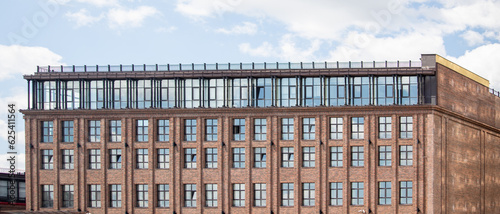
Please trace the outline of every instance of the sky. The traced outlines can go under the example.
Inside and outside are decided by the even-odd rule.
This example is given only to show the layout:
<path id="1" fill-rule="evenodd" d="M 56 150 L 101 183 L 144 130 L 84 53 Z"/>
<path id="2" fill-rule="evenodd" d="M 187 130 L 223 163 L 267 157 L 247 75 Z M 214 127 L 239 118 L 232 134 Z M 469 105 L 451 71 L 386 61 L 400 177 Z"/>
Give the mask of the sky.
<path id="1" fill-rule="evenodd" d="M 22 76 L 36 72 L 36 65 L 105 65 L 136 64 L 202 63 L 349 61 L 419 60 L 422 54 L 438 54 L 472 71 L 489 80 L 492 88 L 500 89 L 500 1 L 486 0 L 354 0 L 350 1 L 330 0 L 95 0 L 30 0 L 0 1 L 0 168 L 7 168 L 8 148 L 7 104 L 15 103 L 17 109 L 27 109 L 27 83 Z M 24 169 L 24 124 L 21 114 L 17 112 L 16 129 L 17 169 Z"/>

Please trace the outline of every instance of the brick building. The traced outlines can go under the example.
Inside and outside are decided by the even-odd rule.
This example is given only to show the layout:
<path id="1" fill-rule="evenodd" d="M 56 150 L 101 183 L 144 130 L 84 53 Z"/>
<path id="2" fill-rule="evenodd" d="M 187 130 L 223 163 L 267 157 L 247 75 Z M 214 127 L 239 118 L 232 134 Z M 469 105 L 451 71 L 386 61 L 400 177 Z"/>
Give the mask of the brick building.
<path id="1" fill-rule="evenodd" d="M 87 211 L 93 213 L 384 213 L 494 213 L 500 209 L 500 108 L 500 98 L 491 91 L 487 80 L 437 55 L 427 53 L 417 62 L 348 62 L 245 64 L 202 64 L 39 67 L 35 74 L 23 76 L 28 80 L 29 108 L 22 111 L 26 122 L 26 197 L 28 210 L 54 211 Z"/>

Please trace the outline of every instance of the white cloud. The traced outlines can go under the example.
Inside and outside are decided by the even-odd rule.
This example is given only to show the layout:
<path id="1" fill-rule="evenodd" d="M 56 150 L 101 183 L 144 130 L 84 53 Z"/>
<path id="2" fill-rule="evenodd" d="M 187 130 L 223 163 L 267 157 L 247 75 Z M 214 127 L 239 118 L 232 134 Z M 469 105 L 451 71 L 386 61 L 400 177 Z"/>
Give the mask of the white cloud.
<path id="1" fill-rule="evenodd" d="M 169 27 L 160 27 L 155 29 L 155 32 L 160 33 L 170 33 L 178 29 L 177 28 L 176 26 L 171 26 Z"/>
<path id="2" fill-rule="evenodd" d="M 101 15 L 97 17 L 90 15 L 86 9 L 82 9 L 77 12 L 71 13 L 72 12 L 67 12 L 65 15 L 71 20 L 75 22 L 76 22 L 76 27 L 87 26 L 89 26 L 99 21 L 100 21 L 103 17 L 102 13 Z"/>
<path id="3" fill-rule="evenodd" d="M 253 49 L 249 43 L 244 43 L 239 45 L 239 49 L 241 52 L 249 54 L 253 56 L 264 57 L 268 57 L 273 56 L 278 58 L 284 61 L 294 62 L 307 61 L 312 61 L 317 59 L 315 53 L 319 50 L 321 43 L 319 40 L 314 40 L 309 43 L 306 48 L 298 47 L 296 40 L 297 38 L 290 34 L 282 36 L 278 46 L 274 46 L 267 42 L 262 43 L 261 45 Z"/>
<path id="4" fill-rule="evenodd" d="M 78 2 L 85 3 L 100 7 L 111 6 L 117 6 L 118 4 L 118 0 L 77 0 Z"/>
<path id="5" fill-rule="evenodd" d="M 469 30 L 469 31 L 464 32 L 461 36 L 466 41 L 469 46 L 474 46 L 479 45 L 484 43 L 484 36 L 477 32 Z"/>
<path id="6" fill-rule="evenodd" d="M 226 34 L 245 34 L 252 35 L 256 33 L 257 31 L 257 25 L 253 23 L 249 22 L 244 22 L 240 25 L 233 26 L 231 29 L 220 28 L 215 31 L 218 32 Z"/>
<path id="7" fill-rule="evenodd" d="M 146 18 L 157 15 L 160 13 L 158 10 L 153 7 L 147 6 L 140 6 L 139 8 L 133 9 L 118 8 L 114 8 L 109 11 L 107 15 L 108 23 L 111 28 L 124 27 L 140 27 L 143 23 Z"/>

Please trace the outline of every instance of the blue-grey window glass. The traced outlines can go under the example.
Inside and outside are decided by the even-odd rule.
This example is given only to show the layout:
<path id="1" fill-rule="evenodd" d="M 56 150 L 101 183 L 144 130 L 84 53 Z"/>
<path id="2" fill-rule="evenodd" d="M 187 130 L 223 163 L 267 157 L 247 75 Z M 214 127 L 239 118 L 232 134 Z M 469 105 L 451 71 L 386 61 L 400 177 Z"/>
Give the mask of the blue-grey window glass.
<path id="1" fill-rule="evenodd" d="M 363 205 L 364 203 L 364 183 L 362 182 L 352 182 L 351 185 L 351 205 Z"/>
<path id="2" fill-rule="evenodd" d="M 266 119 L 254 119 L 254 140 L 255 140 L 259 141 L 266 140 L 267 127 L 266 123 Z"/>
<path id="3" fill-rule="evenodd" d="M 294 183 L 281 183 L 281 206 L 294 206 Z"/>
<path id="4" fill-rule="evenodd" d="M 388 139 L 392 138 L 392 118 L 390 117 L 379 117 L 379 138 L 382 139 Z"/>
<path id="5" fill-rule="evenodd" d="M 112 142 L 120 142 L 121 140 L 121 120 L 110 120 L 109 123 L 109 130 L 110 128 L 109 134 L 110 136 L 109 140 Z"/>
<path id="6" fill-rule="evenodd" d="M 170 203 L 169 184 L 159 184 L 157 185 L 158 189 L 158 207 L 170 207 Z"/>
<path id="7" fill-rule="evenodd" d="M 356 106 L 360 106 L 369 105 L 370 103 L 370 78 L 368 77 L 351 77 L 351 91 L 352 95 L 351 97 L 352 101 L 352 105 Z"/>
<path id="8" fill-rule="evenodd" d="M 43 185 L 41 186 L 42 192 L 42 203 L 41 207 L 46 208 L 51 208 L 53 207 L 54 197 L 54 186 L 52 185 Z"/>
<path id="9" fill-rule="evenodd" d="M 197 125 L 196 119 L 185 119 L 184 122 L 184 140 L 187 141 L 196 141 Z"/>
<path id="10" fill-rule="evenodd" d="M 66 105 L 66 109 L 79 109 L 80 107 L 80 90 L 79 81 L 68 81 L 66 82 L 65 99 Z"/>
<path id="11" fill-rule="evenodd" d="M 400 181 L 400 204 L 412 204 L 412 181 Z"/>
<path id="12" fill-rule="evenodd" d="M 339 146 L 332 146 L 334 147 L 330 147 L 330 166 L 333 167 L 342 167 L 343 165 L 343 147 Z"/>
<path id="13" fill-rule="evenodd" d="M 62 199 L 63 197 L 62 203 L 62 207 L 67 208 L 72 208 L 74 205 L 74 185 L 62 185 Z"/>
<path id="14" fill-rule="evenodd" d="M 196 193 L 196 184 L 184 184 L 184 206 L 187 207 L 196 207 L 197 194 Z"/>
<path id="15" fill-rule="evenodd" d="M 359 167 L 364 166 L 364 147 L 362 146 L 352 146 L 351 149 L 351 166 L 355 166 Z"/>
<path id="16" fill-rule="evenodd" d="M 267 160 L 266 148 L 264 147 L 257 147 L 259 148 L 254 148 L 254 167 L 257 168 L 265 168 L 266 166 L 266 158 Z"/>
<path id="17" fill-rule="evenodd" d="M 62 169 L 74 169 L 74 150 L 64 149 L 62 151 L 61 149 L 62 161 L 62 166 L 61 164 Z"/>
<path id="18" fill-rule="evenodd" d="M 319 106 L 323 103 L 321 103 L 322 93 L 321 88 L 322 90 L 321 78 L 317 77 L 306 77 L 308 78 L 303 78 L 303 90 L 302 88 L 303 94 L 302 93 L 303 101 L 303 105 L 306 106 Z"/>
<path id="19" fill-rule="evenodd" d="M 141 109 L 146 108 L 150 108 L 152 105 L 152 91 L 151 80 L 138 80 L 137 85 L 137 96 L 138 108 Z"/>
<path id="20" fill-rule="evenodd" d="M 233 184 L 233 199 L 232 206 L 237 207 L 244 207 L 245 205 L 245 184 Z"/>
<path id="21" fill-rule="evenodd" d="M 294 147 L 282 147 L 281 150 L 281 167 L 287 168 L 291 168 L 294 167 Z"/>
<path id="22" fill-rule="evenodd" d="M 343 138 L 343 118 L 336 118 L 332 117 L 331 119 L 330 117 L 330 139 L 339 140 Z"/>
<path id="23" fill-rule="evenodd" d="M 413 105 L 418 104 L 418 81 L 416 76 L 400 76 L 399 79 L 399 98 L 401 99 L 401 103 L 399 104 L 406 105 Z"/>
<path id="24" fill-rule="evenodd" d="M 89 137 L 89 142 L 100 142 L 100 121 L 98 120 L 92 120 L 90 121 L 89 122 L 89 133 L 88 131 Z"/>
<path id="25" fill-rule="evenodd" d="M 295 78 L 282 78 L 278 81 L 280 81 L 279 91 L 278 96 L 279 96 L 278 101 L 278 105 L 281 107 L 289 107 L 296 106 L 297 104 L 297 79 Z"/>
<path id="26" fill-rule="evenodd" d="M 284 140 L 293 140 L 294 138 L 294 118 L 282 118 L 281 135 L 281 139 Z"/>
<path id="27" fill-rule="evenodd" d="M 104 84 L 102 80 L 94 80 L 90 82 L 90 108 L 93 109 L 102 109 L 104 106 Z"/>
<path id="28" fill-rule="evenodd" d="M 413 165 L 413 146 L 409 145 L 402 145 L 404 146 L 400 146 L 399 159 L 400 166 L 409 166 Z"/>
<path id="29" fill-rule="evenodd" d="M 148 156 L 148 149 L 136 149 L 136 168 L 139 169 L 147 169 L 148 167 L 149 160 Z"/>
<path id="30" fill-rule="evenodd" d="M 184 100 L 185 106 L 183 107 L 189 108 L 193 108 L 200 107 L 201 101 L 200 80 L 198 79 L 186 79 L 185 81 L 184 94 Z"/>
<path id="31" fill-rule="evenodd" d="M 391 146 L 379 146 L 379 166 L 391 166 L 392 156 Z"/>
<path id="32" fill-rule="evenodd" d="M 44 109 L 55 109 L 57 105 L 57 92 L 56 81 L 45 81 L 43 85 L 44 95 Z"/>
<path id="33" fill-rule="evenodd" d="M 115 80 L 113 84 L 113 103 L 114 109 L 122 109 L 127 108 L 127 100 L 128 102 L 127 95 L 127 81 L 125 80 Z"/>
<path id="34" fill-rule="evenodd" d="M 394 90 L 394 79 L 391 75 L 390 77 L 377 77 L 376 95 L 377 99 L 377 105 L 393 105 L 395 101 Z"/>
<path id="35" fill-rule="evenodd" d="M 364 139 L 364 118 L 362 117 L 355 117 L 351 118 L 351 139 Z"/>
<path id="36" fill-rule="evenodd" d="M 245 148 L 232 148 L 233 169 L 234 168 L 245 168 Z"/>
<path id="37" fill-rule="evenodd" d="M 407 139 L 409 139 L 413 137 L 413 117 L 409 116 L 404 116 L 406 117 L 400 117 L 400 138 Z"/>
<path id="38" fill-rule="evenodd" d="M 158 119 L 158 141 L 169 141 L 169 135 L 170 133 L 169 128 L 170 128 L 169 124 L 169 120 L 164 119 L 160 119 L 159 121 Z"/>
<path id="39" fill-rule="evenodd" d="M 390 205 L 391 203 L 391 182 L 379 182 L 378 195 L 378 204 L 381 205 Z"/>
<path id="40" fill-rule="evenodd" d="M 328 97 L 329 105 L 332 106 L 342 106 L 346 104 L 346 78 L 344 77 L 331 77 L 329 78 L 328 91 Z"/>
<path id="41" fill-rule="evenodd" d="M 255 183 L 254 186 L 254 206 L 259 207 L 265 207 L 266 205 L 266 184 L 264 183 Z"/>
<path id="42" fill-rule="evenodd" d="M 303 147 L 302 150 L 303 154 L 302 159 L 302 166 L 305 167 L 315 167 L 315 147 Z"/>
<path id="43" fill-rule="evenodd" d="M 245 119 L 234 119 L 233 122 L 233 140 L 238 141 L 244 141 L 245 139 Z"/>
<path id="44" fill-rule="evenodd" d="M 248 97 L 249 93 L 248 86 L 248 79 L 233 79 L 232 82 L 232 107 L 244 107 L 248 106 Z"/>
<path id="45" fill-rule="evenodd" d="M 161 80 L 161 92 L 160 90 L 161 96 L 161 108 L 172 108 L 176 105 L 175 100 L 176 102 L 176 87 L 175 80 L 173 79 L 163 79 L 165 80 Z"/>
<path id="46" fill-rule="evenodd" d="M 218 199 L 218 191 L 217 184 L 205 184 L 205 206 L 208 207 L 217 207 L 218 205 L 217 201 Z"/>
<path id="47" fill-rule="evenodd" d="M 343 192 L 342 183 L 340 182 L 331 182 L 330 185 L 330 205 L 335 206 L 339 206 L 343 205 Z"/>
<path id="48" fill-rule="evenodd" d="M 170 157 L 169 153 L 170 153 L 168 148 L 164 148 L 160 149 L 157 149 L 157 168 L 160 169 L 168 169 L 170 166 Z"/>
<path id="49" fill-rule="evenodd" d="M 302 194 L 303 198 L 302 203 L 303 206 L 314 206 L 315 204 L 315 183 L 303 183 Z"/>
<path id="50" fill-rule="evenodd" d="M 41 122 L 42 128 L 41 126 L 42 131 L 41 142 L 45 142 L 43 143 L 49 142 L 53 142 L 53 121 L 43 121 Z"/>
<path id="51" fill-rule="evenodd" d="M 208 141 L 217 141 L 218 135 L 218 130 L 217 128 L 218 124 L 218 120 L 216 119 L 206 119 L 205 122 L 205 140 Z"/>
<path id="52" fill-rule="evenodd" d="M 41 150 L 41 169 L 53 169 L 53 150 Z"/>
<path id="53" fill-rule="evenodd" d="M 136 123 L 136 140 L 140 142 L 144 142 L 148 141 L 148 120 L 137 120 Z"/>
<path id="54" fill-rule="evenodd" d="M 109 161 L 110 165 L 109 168 L 112 169 L 119 169 L 121 168 L 122 160 L 122 154 L 121 149 L 109 149 Z"/>
<path id="55" fill-rule="evenodd" d="M 73 142 L 74 140 L 74 121 L 62 121 L 62 142 Z"/>
<path id="56" fill-rule="evenodd" d="M 148 185 L 146 184 L 137 184 L 136 187 L 136 194 L 137 200 L 136 198 L 137 203 L 137 207 L 148 207 Z"/>
<path id="57" fill-rule="evenodd" d="M 101 185 L 97 185 L 94 184 L 90 185 L 89 186 L 89 207 L 91 207 L 96 208 L 101 207 Z"/>
<path id="58" fill-rule="evenodd" d="M 196 167 L 197 159 L 196 148 L 188 148 L 184 149 L 184 168 L 191 169 L 197 168 Z"/>
<path id="59" fill-rule="evenodd" d="M 224 84 L 225 80 L 223 79 L 210 79 L 205 81 L 204 95 L 205 101 L 204 106 L 214 108 L 218 107 L 222 107 L 225 105 L 224 100 L 225 93 L 224 88 Z"/>
<path id="60" fill-rule="evenodd" d="M 112 184 L 114 185 L 110 185 L 110 207 L 121 207 L 122 197 L 122 192 L 121 185 L 119 184 Z"/>
<path id="61" fill-rule="evenodd" d="M 206 148 L 205 151 L 205 168 L 217 168 L 218 155 L 217 148 Z"/>
<path id="62" fill-rule="evenodd" d="M 89 169 L 101 169 L 101 159 L 100 150 L 98 149 L 90 149 L 88 150 L 89 156 Z"/>
<path id="63" fill-rule="evenodd" d="M 303 132 L 303 140 L 314 140 L 315 138 L 315 118 L 303 118 L 303 126 L 302 124 Z"/>
<path id="64" fill-rule="evenodd" d="M 268 107 L 273 105 L 272 98 L 273 100 L 272 92 L 273 84 L 273 80 L 270 78 L 260 78 L 255 80 L 255 90 L 253 94 L 254 96 L 254 106 L 263 107 Z"/>

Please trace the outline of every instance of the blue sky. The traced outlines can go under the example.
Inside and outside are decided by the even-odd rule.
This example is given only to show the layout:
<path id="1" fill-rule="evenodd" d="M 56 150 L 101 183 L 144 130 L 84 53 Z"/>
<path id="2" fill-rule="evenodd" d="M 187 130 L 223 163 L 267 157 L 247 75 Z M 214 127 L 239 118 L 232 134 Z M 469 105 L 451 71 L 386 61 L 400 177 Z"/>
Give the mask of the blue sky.
<path id="1" fill-rule="evenodd" d="M 2 1 L 0 9 L 0 150 L 0 159 L 6 159 L 7 145 L 7 103 L 16 103 L 21 110 L 27 107 L 26 82 L 21 75 L 35 73 L 37 65 L 96 65 L 191 63 L 336 61 L 379 60 L 418 60 L 422 53 L 437 53 L 490 80 L 492 88 L 500 89 L 500 9 L 500 1 L 484 0 L 440 0 L 436 1 L 418 0 L 357 0 L 353 1 L 311 0 L 161 0 L 154 1 L 140 0 L 39 0 L 33 1 L 21 0 L 17 1 Z M 18 113 L 17 128 L 17 145 L 20 153 L 24 153 L 24 123 Z M 18 168 L 24 168 L 24 161 L 20 161 Z"/>

